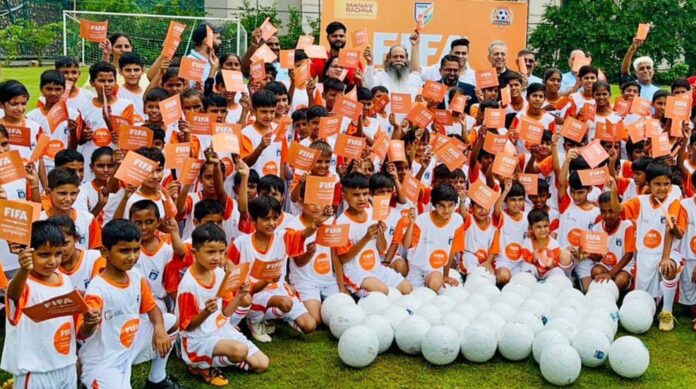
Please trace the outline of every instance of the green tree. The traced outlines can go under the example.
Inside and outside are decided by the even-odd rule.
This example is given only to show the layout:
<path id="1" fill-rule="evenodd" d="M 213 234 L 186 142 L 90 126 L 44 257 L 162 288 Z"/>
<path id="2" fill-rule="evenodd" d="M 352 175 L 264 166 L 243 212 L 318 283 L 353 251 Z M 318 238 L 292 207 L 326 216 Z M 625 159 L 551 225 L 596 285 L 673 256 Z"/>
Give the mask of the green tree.
<path id="1" fill-rule="evenodd" d="M 250 34 L 263 23 L 266 18 L 269 18 L 271 22 L 281 33 L 279 33 L 279 41 L 283 49 L 290 49 L 295 47 L 298 38 L 302 35 L 310 34 L 315 36 L 315 41 L 319 40 L 320 18 L 306 18 L 312 31 L 306 33 L 303 29 L 303 16 L 299 9 L 290 5 L 288 8 L 288 23 L 284 27 L 282 21 L 278 14 L 277 5 L 256 7 L 250 4 L 249 0 L 244 0 L 241 7 L 242 15 L 240 22 L 245 29 Z"/>
<path id="2" fill-rule="evenodd" d="M 0 30 L 0 49 L 3 52 L 5 61 L 8 63 L 20 55 L 27 53 L 36 56 L 39 61 L 39 65 L 41 65 L 41 55 L 43 55 L 45 50 L 55 42 L 55 36 L 60 33 L 62 27 L 62 23 L 51 23 L 40 25 L 33 21 L 23 20 L 11 25 L 4 29 Z"/>

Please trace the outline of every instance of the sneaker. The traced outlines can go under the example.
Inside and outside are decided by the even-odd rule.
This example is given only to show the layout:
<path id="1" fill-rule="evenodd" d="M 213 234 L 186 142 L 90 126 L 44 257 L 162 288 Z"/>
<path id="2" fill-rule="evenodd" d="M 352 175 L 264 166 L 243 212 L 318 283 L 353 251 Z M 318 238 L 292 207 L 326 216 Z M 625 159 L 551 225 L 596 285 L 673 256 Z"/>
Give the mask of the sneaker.
<path id="1" fill-rule="evenodd" d="M 173 381 L 168 377 L 163 380 L 163 381 L 156 383 L 150 382 L 152 381 L 147 380 L 145 387 L 147 389 L 186 389 L 177 383 Z"/>
<path id="2" fill-rule="evenodd" d="M 264 325 L 266 329 L 266 333 L 270 335 L 274 334 L 276 330 L 276 324 L 274 320 L 268 320 L 264 322 Z"/>
<path id="3" fill-rule="evenodd" d="M 254 323 L 249 320 L 247 320 L 248 327 L 250 331 L 253 338 L 260 342 L 265 343 L 271 342 L 271 337 L 267 334 L 265 326 L 263 322 Z"/>
<path id="4" fill-rule="evenodd" d="M 673 312 L 664 311 L 664 310 L 660 312 L 659 317 L 659 330 L 662 331 L 666 332 L 671 331 L 674 327 L 674 319 L 672 313 Z"/>
<path id="5" fill-rule="evenodd" d="M 199 376 L 208 384 L 212 386 L 221 387 L 225 386 L 229 384 L 229 380 L 224 376 L 220 370 L 216 368 L 206 369 L 201 369 L 189 367 L 188 371 L 192 374 Z"/>

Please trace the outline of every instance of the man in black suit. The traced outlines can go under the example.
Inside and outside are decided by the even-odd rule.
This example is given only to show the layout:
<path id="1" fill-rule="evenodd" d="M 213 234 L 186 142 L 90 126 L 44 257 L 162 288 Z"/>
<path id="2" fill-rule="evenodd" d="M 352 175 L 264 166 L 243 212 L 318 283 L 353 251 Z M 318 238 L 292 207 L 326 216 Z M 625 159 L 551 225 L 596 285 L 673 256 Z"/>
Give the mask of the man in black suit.
<path id="1" fill-rule="evenodd" d="M 461 68 L 459 58 L 453 55 L 446 55 L 440 62 L 440 71 L 441 79 L 436 82 L 438 82 L 448 86 L 448 91 L 455 87 L 464 91 L 464 93 L 467 97 L 467 101 L 465 111 L 468 115 L 471 104 L 479 103 L 475 93 L 475 87 L 473 85 L 459 81 L 459 76 Z M 446 100 L 438 106 L 439 109 L 445 109 L 448 105 L 449 101 Z"/>

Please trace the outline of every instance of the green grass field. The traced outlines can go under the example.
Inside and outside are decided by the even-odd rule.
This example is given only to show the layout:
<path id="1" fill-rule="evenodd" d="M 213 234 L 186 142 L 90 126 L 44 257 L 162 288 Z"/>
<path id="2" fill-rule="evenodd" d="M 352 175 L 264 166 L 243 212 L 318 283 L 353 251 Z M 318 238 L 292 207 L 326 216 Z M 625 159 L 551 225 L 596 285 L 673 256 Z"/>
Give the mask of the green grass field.
<path id="1" fill-rule="evenodd" d="M 28 110 L 34 109 L 40 95 L 39 83 L 41 73 L 46 70 L 55 69 L 51 66 L 45 66 L 43 67 L 24 67 L 20 68 L 14 67 L 6 67 L 2 69 L 2 76 L 0 80 L 4 80 L 13 79 L 18 81 L 25 85 L 30 93 L 30 98 L 28 106 Z M 81 77 L 77 85 L 83 85 L 88 79 L 88 68 L 81 68 Z"/>

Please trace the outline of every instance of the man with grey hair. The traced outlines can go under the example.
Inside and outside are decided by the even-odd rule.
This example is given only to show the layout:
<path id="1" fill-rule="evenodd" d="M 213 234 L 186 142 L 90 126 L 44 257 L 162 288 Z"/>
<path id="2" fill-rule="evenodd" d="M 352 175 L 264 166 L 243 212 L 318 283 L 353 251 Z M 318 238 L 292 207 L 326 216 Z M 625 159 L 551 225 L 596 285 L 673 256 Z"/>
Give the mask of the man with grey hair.
<path id="1" fill-rule="evenodd" d="M 499 78 L 499 86 L 504 84 L 503 80 L 505 80 L 508 75 L 512 75 L 513 71 L 508 69 L 506 63 L 507 58 L 508 48 L 505 42 L 498 40 L 491 42 L 488 48 L 488 58 L 489 62 L 493 68 L 495 68 Z"/>
<path id="2" fill-rule="evenodd" d="M 420 76 L 419 53 L 418 48 L 420 37 L 417 32 L 410 36 L 411 52 L 411 58 L 409 62 L 409 54 L 405 47 L 398 45 L 392 46 L 386 56 L 384 66 L 384 70 L 378 71 L 374 70 L 372 53 L 369 47 L 365 49 L 363 55 L 367 64 L 364 77 L 364 86 L 370 89 L 376 86 L 383 86 L 387 88 L 390 93 L 409 93 L 414 99 L 423 82 Z"/>
<path id="3" fill-rule="evenodd" d="M 569 71 L 562 74 L 562 78 L 561 87 L 559 93 L 562 95 L 568 95 L 576 90 L 577 90 L 576 85 L 577 83 L 579 89 L 579 82 L 576 76 L 576 73 L 572 71 L 573 64 L 575 57 L 583 57 L 587 54 L 581 49 L 574 49 L 570 54 L 568 61 Z"/>
<path id="4" fill-rule="evenodd" d="M 650 57 L 646 56 L 639 57 L 632 61 L 633 56 L 637 50 L 645 41 L 635 38 L 625 55 L 622 62 L 621 69 L 621 84 L 626 82 L 635 80 L 641 85 L 641 98 L 652 101 L 653 96 L 659 89 L 657 86 L 653 85 L 652 81 L 654 74 L 654 62 Z M 631 76 L 630 71 L 631 61 L 636 77 Z"/>

